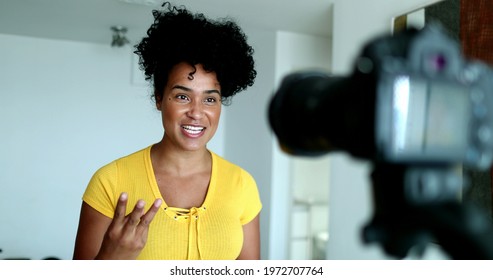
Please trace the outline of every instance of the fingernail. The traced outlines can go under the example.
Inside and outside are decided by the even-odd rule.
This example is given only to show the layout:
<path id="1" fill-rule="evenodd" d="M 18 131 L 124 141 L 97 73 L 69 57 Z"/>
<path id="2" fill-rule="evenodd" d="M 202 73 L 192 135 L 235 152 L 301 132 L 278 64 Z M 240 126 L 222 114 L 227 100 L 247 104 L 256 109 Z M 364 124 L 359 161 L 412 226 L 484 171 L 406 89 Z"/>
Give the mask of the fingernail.
<path id="1" fill-rule="evenodd" d="M 138 200 L 137 205 L 138 208 L 143 208 L 145 204 L 146 203 L 142 200 Z"/>
<path id="2" fill-rule="evenodd" d="M 161 206 L 162 202 L 162 200 L 161 199 L 157 199 L 154 203 L 154 206 L 157 207 Z"/>
<path id="3" fill-rule="evenodd" d="M 122 200 L 126 200 L 128 196 L 129 195 L 125 192 L 123 192 L 122 194 L 121 192 L 120 199 Z"/>

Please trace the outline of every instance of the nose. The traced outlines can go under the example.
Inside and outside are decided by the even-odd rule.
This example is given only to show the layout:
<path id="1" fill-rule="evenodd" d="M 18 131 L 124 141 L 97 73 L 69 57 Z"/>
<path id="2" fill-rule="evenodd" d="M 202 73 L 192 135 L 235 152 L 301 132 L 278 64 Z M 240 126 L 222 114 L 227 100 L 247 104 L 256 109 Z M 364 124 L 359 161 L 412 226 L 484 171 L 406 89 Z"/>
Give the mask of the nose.
<path id="1" fill-rule="evenodd" d="M 200 119 L 204 114 L 204 107 L 203 109 L 204 104 L 201 102 L 197 100 L 195 100 L 191 102 L 189 108 L 187 112 L 187 116 L 192 119 Z"/>

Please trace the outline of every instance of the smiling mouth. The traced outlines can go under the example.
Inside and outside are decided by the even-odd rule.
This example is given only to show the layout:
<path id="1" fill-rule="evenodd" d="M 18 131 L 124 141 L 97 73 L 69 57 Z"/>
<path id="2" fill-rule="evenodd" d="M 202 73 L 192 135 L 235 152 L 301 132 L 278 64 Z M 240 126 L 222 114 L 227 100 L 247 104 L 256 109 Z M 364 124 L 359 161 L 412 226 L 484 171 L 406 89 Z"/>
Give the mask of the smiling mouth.
<path id="1" fill-rule="evenodd" d="M 205 130 L 205 127 L 191 126 L 182 126 L 183 129 L 188 133 L 193 135 L 195 134 L 199 134 Z"/>

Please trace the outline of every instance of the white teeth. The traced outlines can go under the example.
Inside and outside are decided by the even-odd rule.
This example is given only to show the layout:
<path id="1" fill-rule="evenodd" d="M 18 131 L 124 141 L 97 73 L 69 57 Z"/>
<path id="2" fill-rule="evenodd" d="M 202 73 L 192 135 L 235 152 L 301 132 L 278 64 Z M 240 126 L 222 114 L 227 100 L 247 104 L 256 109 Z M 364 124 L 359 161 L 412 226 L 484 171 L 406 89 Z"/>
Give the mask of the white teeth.
<path id="1" fill-rule="evenodd" d="M 188 126 L 182 126 L 188 133 L 193 134 L 198 134 L 204 130 L 205 129 L 204 127 Z"/>

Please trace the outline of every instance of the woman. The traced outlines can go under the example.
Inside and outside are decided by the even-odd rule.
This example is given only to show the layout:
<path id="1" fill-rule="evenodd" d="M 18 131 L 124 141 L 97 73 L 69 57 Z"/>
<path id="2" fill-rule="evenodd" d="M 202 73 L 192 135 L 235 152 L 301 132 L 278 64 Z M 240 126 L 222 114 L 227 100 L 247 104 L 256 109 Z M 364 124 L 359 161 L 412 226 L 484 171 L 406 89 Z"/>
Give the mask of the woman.
<path id="1" fill-rule="evenodd" d="M 207 144 L 217 130 L 222 104 L 234 95 L 252 85 L 256 75 L 252 55 L 254 50 L 246 43 L 246 36 L 232 20 L 212 21 L 199 14 L 192 14 L 184 8 L 176 8 L 165 2 L 165 11 L 153 11 L 155 20 L 147 32 L 147 36 L 136 47 L 141 67 L 145 71 L 146 79 L 153 81 L 155 105 L 162 115 L 164 134 L 160 142 L 104 166 L 95 173 L 84 194 L 73 259 L 260 259 L 259 216 L 261 205 L 256 184 L 251 175 L 241 168 L 225 160 L 207 149 Z"/>

